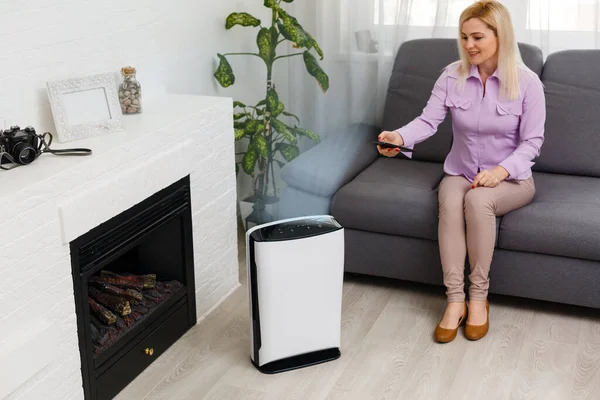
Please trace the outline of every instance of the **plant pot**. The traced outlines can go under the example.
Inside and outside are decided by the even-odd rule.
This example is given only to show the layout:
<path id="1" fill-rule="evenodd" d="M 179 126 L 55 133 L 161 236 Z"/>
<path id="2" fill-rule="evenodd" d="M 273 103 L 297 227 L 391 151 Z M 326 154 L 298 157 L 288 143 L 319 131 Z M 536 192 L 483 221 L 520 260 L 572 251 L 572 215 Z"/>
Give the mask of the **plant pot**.
<path id="1" fill-rule="evenodd" d="M 260 197 L 253 195 L 242 200 L 239 200 L 240 214 L 245 231 L 254 226 L 277 220 L 279 212 L 278 208 L 279 198 L 275 196 L 270 196 Z"/>

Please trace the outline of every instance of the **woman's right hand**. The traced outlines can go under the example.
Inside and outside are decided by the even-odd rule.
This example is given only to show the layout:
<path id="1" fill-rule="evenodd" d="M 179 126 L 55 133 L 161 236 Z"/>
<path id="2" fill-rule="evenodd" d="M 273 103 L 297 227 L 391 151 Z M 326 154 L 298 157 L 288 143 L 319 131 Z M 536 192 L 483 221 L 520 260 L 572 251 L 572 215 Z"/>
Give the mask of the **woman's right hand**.
<path id="1" fill-rule="evenodd" d="M 394 131 L 383 131 L 378 137 L 378 141 L 385 142 L 401 146 L 404 144 L 403 140 L 401 136 L 398 132 Z M 396 148 L 385 148 L 379 145 L 377 145 L 378 152 L 383 155 L 389 157 L 393 157 L 400 153 L 400 149 Z"/>

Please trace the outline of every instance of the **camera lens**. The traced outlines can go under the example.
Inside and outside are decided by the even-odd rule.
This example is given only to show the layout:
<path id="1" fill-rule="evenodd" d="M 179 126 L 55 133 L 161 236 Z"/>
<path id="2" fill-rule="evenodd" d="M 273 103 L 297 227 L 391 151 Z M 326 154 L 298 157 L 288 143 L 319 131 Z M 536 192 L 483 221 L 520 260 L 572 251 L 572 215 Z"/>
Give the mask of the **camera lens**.
<path id="1" fill-rule="evenodd" d="M 14 149 L 14 157 L 17 163 L 25 165 L 29 164 L 35 160 L 37 156 L 35 149 L 30 145 L 26 143 L 22 142 L 15 145 Z"/>

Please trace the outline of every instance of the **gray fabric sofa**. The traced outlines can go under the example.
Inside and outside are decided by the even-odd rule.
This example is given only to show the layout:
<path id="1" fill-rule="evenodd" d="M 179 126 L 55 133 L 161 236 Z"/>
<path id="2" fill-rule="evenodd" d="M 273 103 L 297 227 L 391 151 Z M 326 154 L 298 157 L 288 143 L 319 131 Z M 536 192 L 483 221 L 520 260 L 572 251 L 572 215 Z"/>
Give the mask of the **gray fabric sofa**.
<path id="1" fill-rule="evenodd" d="M 346 271 L 438 285 L 443 285 L 437 235 L 437 190 L 443 175 L 443 162 L 452 144 L 451 116 L 447 117 L 433 137 L 417 145 L 412 160 L 400 155 L 392 159 L 379 156 L 372 142 L 382 130 L 396 130 L 420 114 L 444 66 L 458 59 L 456 41 L 451 39 L 425 39 L 406 42 L 399 49 L 389 83 L 382 127 L 357 124 L 340 130 L 287 165 L 282 175 L 287 185 L 281 196 L 280 218 L 320 214 L 332 214 L 346 229 Z M 545 88 L 547 107 L 545 142 L 533 168 L 537 191 L 532 204 L 497 219 L 497 242 L 490 274 L 490 293 L 509 295 L 596 308 L 600 308 L 600 79 L 596 76 L 600 66 L 600 50 L 571 50 L 550 54 L 544 63 L 540 48 L 519 43 L 524 62 L 540 76 Z"/>

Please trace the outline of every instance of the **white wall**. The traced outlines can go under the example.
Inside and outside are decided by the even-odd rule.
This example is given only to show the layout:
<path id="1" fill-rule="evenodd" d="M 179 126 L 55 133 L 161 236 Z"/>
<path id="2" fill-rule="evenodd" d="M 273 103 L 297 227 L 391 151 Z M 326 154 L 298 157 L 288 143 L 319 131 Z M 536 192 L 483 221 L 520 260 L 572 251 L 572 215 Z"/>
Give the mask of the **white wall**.
<path id="1" fill-rule="evenodd" d="M 53 130 L 53 122 L 45 91 L 46 81 L 96 73 L 113 72 L 117 74 L 122 66 L 131 64 L 138 68 L 138 77 L 148 98 L 166 90 L 172 92 L 258 98 L 262 88 L 259 77 L 263 71 L 260 59 L 251 60 L 247 57 L 231 58 L 238 78 L 235 88 L 224 90 L 219 87 L 212 77 L 217 52 L 238 52 L 252 50 L 256 47 L 254 37 L 248 36 L 251 31 L 237 27 L 229 31 L 224 29 L 226 15 L 234 11 L 247 11 L 260 18 L 269 16 L 261 1 L 174 0 L 167 2 L 156 0 L 131 0 L 127 2 L 112 0 L 7 0 L 0 3 L 0 46 L 3 60 L 0 64 L 0 117 L 8 125 L 15 123 L 23 125 L 30 124 L 39 129 Z"/>
<path id="2" fill-rule="evenodd" d="M 137 67 L 145 102 L 165 92 L 225 96 L 250 102 L 259 100 L 264 92 L 266 70 L 261 60 L 255 57 L 232 57 L 231 61 L 237 78 L 236 86 L 226 89 L 220 88 L 212 76 L 216 65 L 216 53 L 256 51 L 255 29 L 238 27 L 225 31 L 225 18 L 232 12 L 246 11 L 268 22 L 269 15 L 261 0 L 229 0 L 225 1 L 203 0 L 130 0 L 126 2 L 115 0 L 5 0 L 0 3 L 0 47 L 2 54 L 0 65 L 0 128 L 6 128 L 13 124 L 23 126 L 32 125 L 39 131 L 56 132 L 45 89 L 47 81 L 97 73 L 112 72 L 118 77 L 121 66 L 132 65 Z M 288 71 L 276 71 L 279 75 Z"/>
<path id="3" fill-rule="evenodd" d="M 270 24 L 270 13 L 261 0 L 231 0 L 223 1 L 201 0 L 174 0 L 170 3 L 173 7 L 168 9 L 167 26 L 169 31 L 168 42 L 163 43 L 168 57 L 166 61 L 167 71 L 166 76 L 167 86 L 170 91 L 183 93 L 230 96 L 246 102 L 257 102 L 264 97 L 266 81 L 266 69 L 263 61 L 257 57 L 247 56 L 234 56 L 228 57 L 236 76 L 236 84 L 224 90 L 212 76 L 218 64 L 217 53 L 257 52 L 256 37 L 259 28 L 236 26 L 229 30 L 224 29 L 226 17 L 233 12 L 247 12 L 261 20 L 263 25 Z"/>
<path id="4" fill-rule="evenodd" d="M 263 61 L 257 57 L 249 56 L 228 56 L 236 78 L 235 84 L 228 88 L 222 88 L 213 77 L 214 72 L 218 65 L 217 53 L 223 54 L 230 53 L 257 52 L 256 37 L 259 28 L 236 26 L 229 30 L 225 30 L 225 20 L 231 12 L 247 12 L 261 20 L 263 26 L 271 26 L 271 11 L 263 5 L 263 0 L 231 0 L 223 1 L 195 0 L 172 0 L 173 8 L 168 10 L 168 42 L 163 43 L 168 55 L 166 62 L 166 84 L 169 91 L 181 93 L 227 96 L 248 104 L 254 104 L 265 98 L 267 69 Z M 278 62 L 274 71 L 274 81 L 282 101 L 287 102 L 287 62 Z M 240 171 L 238 178 L 238 192 L 242 198 L 251 193 L 251 178 Z M 236 143 L 236 153 L 246 151 L 247 141 L 243 140 Z"/>
<path id="5" fill-rule="evenodd" d="M 46 81 L 103 72 L 118 72 L 123 65 L 134 64 L 140 71 L 140 78 L 148 87 L 149 91 L 159 89 L 162 70 L 159 42 L 160 33 L 159 14 L 155 6 L 159 1 L 134 0 L 127 2 L 112 0 L 31 0 L 27 1 L 10 0 L 0 3 L 0 45 L 3 61 L 0 65 L 0 118 L 4 120 L 6 125 L 17 124 L 22 126 L 31 125 L 40 130 L 55 131 L 45 88 Z"/>

